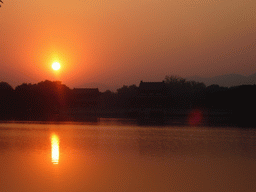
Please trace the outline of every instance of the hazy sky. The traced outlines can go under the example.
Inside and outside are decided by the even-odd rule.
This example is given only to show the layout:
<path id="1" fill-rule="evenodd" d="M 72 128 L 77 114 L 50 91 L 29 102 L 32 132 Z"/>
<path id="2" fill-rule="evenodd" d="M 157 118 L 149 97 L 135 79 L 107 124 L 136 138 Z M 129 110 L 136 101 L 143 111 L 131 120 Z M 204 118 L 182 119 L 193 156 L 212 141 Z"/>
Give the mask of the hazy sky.
<path id="1" fill-rule="evenodd" d="M 0 10 L 0 81 L 6 81 L 14 87 L 24 82 L 29 83 L 35 83 L 45 80 L 59 80 L 71 88 L 93 82 L 103 83 L 109 85 L 124 85 L 139 84 L 140 80 L 149 81 L 162 81 L 166 75 L 177 75 L 183 77 L 187 77 L 196 75 L 204 77 L 234 73 L 248 75 L 256 73 L 256 0 L 87 0 L 43 0 L 17 0 L 13 1 L 5 0 Z M 57 60 L 62 66 L 61 70 L 57 73 L 51 69 L 51 64 Z"/>

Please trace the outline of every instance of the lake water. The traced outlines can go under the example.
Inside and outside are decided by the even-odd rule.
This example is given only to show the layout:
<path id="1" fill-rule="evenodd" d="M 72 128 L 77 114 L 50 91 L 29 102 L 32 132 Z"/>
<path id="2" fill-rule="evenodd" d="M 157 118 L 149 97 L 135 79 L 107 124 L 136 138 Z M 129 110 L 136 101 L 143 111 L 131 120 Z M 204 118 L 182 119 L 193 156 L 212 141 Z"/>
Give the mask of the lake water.
<path id="1" fill-rule="evenodd" d="M 182 191 L 186 192 L 211 191 L 256 191 L 256 130 L 225 127 L 205 127 L 175 126 L 138 126 L 134 121 L 125 121 L 114 119 L 108 120 L 104 119 L 97 123 L 62 123 L 58 124 L 36 123 L 0 123 L 0 192 L 11 191 L 34 191 L 38 192 L 63 191 L 71 192 L 82 191 L 94 192 L 101 191 L 130 191 L 134 192 L 163 191 Z"/>

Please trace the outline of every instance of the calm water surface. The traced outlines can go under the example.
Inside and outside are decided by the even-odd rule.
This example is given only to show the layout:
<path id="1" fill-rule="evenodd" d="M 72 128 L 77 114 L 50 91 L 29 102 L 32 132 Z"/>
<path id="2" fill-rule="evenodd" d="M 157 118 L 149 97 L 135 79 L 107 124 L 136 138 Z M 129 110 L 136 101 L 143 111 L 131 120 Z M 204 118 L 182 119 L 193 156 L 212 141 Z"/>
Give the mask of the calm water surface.
<path id="1" fill-rule="evenodd" d="M 97 123 L 71 124 L 73 123 L 57 124 L 15 123 L 0 123 L 0 191 L 37 191 L 96 191 L 140 191 L 187 191 L 191 192 L 202 191 L 255 191 L 256 187 L 256 130 L 252 129 L 201 127 L 149 126 L 138 126 L 133 121 L 103 120 Z"/>

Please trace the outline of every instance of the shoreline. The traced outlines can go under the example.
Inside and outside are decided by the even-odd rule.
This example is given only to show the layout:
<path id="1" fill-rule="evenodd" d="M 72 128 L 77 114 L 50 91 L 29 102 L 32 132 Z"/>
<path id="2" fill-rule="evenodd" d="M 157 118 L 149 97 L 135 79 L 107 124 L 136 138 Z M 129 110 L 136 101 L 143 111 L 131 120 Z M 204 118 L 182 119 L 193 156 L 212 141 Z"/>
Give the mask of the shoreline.
<path id="1" fill-rule="evenodd" d="M 58 124 L 63 123 L 67 124 L 72 123 L 96 123 L 102 120 L 117 119 L 124 120 L 133 121 L 140 125 L 158 125 L 197 126 L 235 127 L 252 128 L 256 128 L 256 122 L 249 117 L 246 121 L 242 117 L 239 119 L 237 114 L 231 111 L 223 110 L 216 110 L 194 109 L 178 109 L 162 110 L 158 109 L 142 110 L 135 109 L 125 110 L 120 110 L 95 110 L 91 111 L 87 110 L 70 110 L 63 112 L 59 114 L 55 114 L 48 117 L 37 119 L 28 118 L 24 119 L 6 119 L 0 120 L 0 123 L 33 123 L 33 122 L 42 124 L 47 123 Z"/>

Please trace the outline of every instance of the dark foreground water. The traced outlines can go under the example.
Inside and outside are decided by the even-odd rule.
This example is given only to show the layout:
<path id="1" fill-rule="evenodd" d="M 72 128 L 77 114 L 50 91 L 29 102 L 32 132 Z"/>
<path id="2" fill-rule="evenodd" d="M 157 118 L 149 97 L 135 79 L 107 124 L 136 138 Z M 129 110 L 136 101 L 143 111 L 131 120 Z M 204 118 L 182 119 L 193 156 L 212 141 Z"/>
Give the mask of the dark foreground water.
<path id="1" fill-rule="evenodd" d="M 114 119 L 110 121 L 102 120 L 98 123 L 71 124 L 73 123 L 58 124 L 14 123 L 0 123 L 0 191 L 27 191 L 44 192 L 57 191 L 65 191 L 69 192 L 84 191 L 92 192 L 101 191 L 130 191 L 134 192 L 149 191 L 187 191 L 191 192 L 204 191 L 242 191 L 256 191 L 256 131 L 252 129 L 201 127 L 149 126 L 138 126 L 133 122 L 127 121 L 123 122 Z"/>

